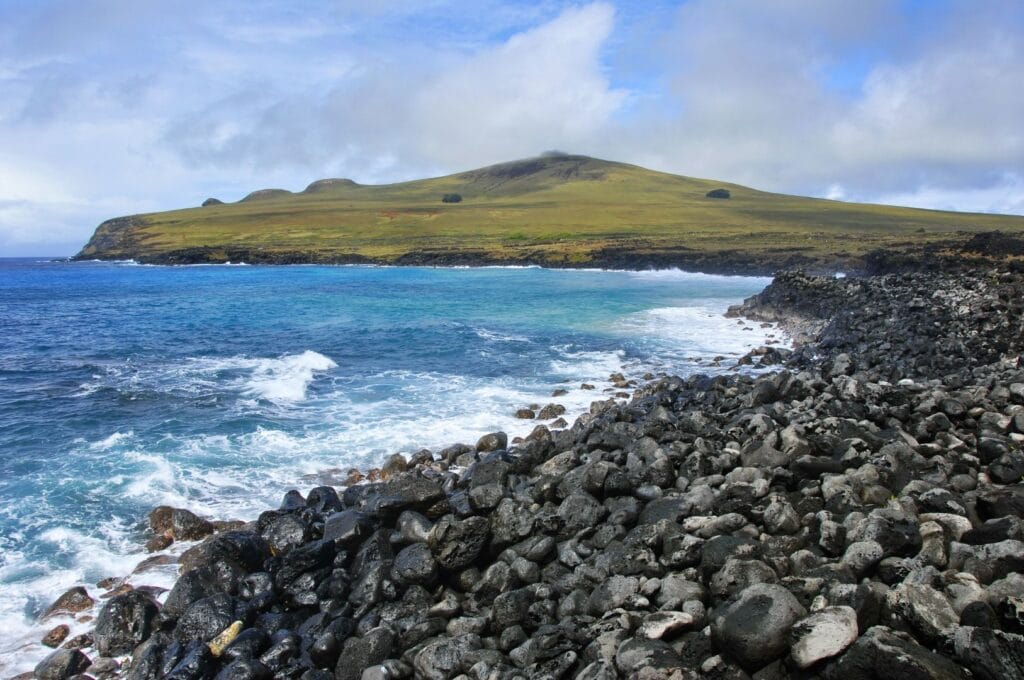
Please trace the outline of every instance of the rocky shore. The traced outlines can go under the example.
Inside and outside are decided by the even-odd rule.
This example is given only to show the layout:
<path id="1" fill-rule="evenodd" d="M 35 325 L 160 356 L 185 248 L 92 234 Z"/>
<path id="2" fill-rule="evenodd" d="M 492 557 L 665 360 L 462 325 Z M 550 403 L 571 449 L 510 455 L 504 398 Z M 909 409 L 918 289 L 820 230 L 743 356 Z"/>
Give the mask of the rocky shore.
<path id="1" fill-rule="evenodd" d="M 251 524 L 217 526 L 182 510 L 159 509 L 150 518 L 154 539 L 202 540 L 180 557 L 180 578 L 166 597 L 141 588 L 118 593 L 102 604 L 92 633 L 67 642 L 36 668 L 39 679 L 126 677 L 132 680 L 255 679 L 326 680 L 564 678 L 718 679 L 824 678 L 830 680 L 1024 678 L 1024 324 L 1024 273 L 1003 265 L 986 268 L 921 267 L 922 271 L 844 280 L 785 273 L 733 314 L 785 324 L 799 341 L 794 351 L 764 347 L 739 363 L 772 368 L 768 373 L 657 379 L 637 388 L 629 401 L 595 401 L 589 413 L 562 431 L 540 425 L 521 442 L 510 444 L 503 432 L 484 435 L 476 444 L 389 458 L 376 482 L 292 492 Z M 54 607 L 74 612 L 89 594 L 67 593 Z"/>

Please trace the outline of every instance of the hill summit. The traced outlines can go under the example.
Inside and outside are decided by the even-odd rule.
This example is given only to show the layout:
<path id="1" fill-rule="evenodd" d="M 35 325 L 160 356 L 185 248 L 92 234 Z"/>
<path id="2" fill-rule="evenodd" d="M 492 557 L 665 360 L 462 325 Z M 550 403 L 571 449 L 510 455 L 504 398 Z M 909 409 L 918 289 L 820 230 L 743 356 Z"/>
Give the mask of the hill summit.
<path id="1" fill-rule="evenodd" d="M 233 204 L 209 200 L 201 207 L 115 218 L 100 225 L 77 259 L 131 259 L 153 263 L 237 262 L 266 263 L 523 264 L 621 267 L 678 266 L 695 270 L 735 273 L 769 273 L 783 267 L 835 270 L 861 267 L 868 252 L 894 248 L 936 248 L 974 234 L 996 230 L 1024 233 L 1024 217 L 960 213 L 841 202 L 765 192 L 731 183 L 674 175 L 623 163 L 570 154 L 547 154 L 441 177 L 384 185 L 363 185 L 348 179 L 317 180 L 297 194 L 284 189 L 258 189 Z"/>

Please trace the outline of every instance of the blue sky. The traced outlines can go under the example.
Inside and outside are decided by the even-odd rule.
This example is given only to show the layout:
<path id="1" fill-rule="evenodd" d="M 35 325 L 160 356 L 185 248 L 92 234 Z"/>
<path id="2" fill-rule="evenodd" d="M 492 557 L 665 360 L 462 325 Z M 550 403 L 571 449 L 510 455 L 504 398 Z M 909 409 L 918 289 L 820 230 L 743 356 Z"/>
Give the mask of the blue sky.
<path id="1" fill-rule="evenodd" d="M 0 255 L 61 255 L 76 252 L 100 220 L 117 215 L 197 205 L 209 195 L 230 201 L 264 186 L 300 189 L 314 179 L 335 176 L 373 183 L 441 174 L 559 149 L 784 192 L 939 208 L 1024 213 L 1024 4 L 1016 0 L 708 0 L 633 2 L 327 1 L 0 0 Z"/>

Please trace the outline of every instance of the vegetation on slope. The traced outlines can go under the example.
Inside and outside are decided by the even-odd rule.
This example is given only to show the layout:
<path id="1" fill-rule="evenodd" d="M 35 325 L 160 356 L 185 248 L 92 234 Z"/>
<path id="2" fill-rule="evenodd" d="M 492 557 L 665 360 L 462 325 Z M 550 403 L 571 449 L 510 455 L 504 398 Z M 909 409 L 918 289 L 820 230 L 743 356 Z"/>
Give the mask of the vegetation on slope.
<path id="1" fill-rule="evenodd" d="M 935 246 L 949 241 L 957 232 L 1024 231 L 1024 217 L 958 213 L 850 203 L 769 193 L 722 182 L 684 177 L 582 156 L 563 155 L 522 160 L 443 177 L 386 185 L 361 185 L 349 180 L 319 180 L 299 194 L 277 189 L 253 192 L 238 202 L 119 218 L 101 224 L 78 258 L 129 259 L 152 262 L 348 262 L 470 264 L 530 262 L 554 266 L 643 266 L 648 264 L 690 266 L 706 270 L 753 270 L 799 265 L 830 267 L 855 266 L 866 253 L 882 248 Z M 718 189 L 728 190 L 728 199 L 707 196 Z M 442 200 L 457 195 L 461 201 Z"/>

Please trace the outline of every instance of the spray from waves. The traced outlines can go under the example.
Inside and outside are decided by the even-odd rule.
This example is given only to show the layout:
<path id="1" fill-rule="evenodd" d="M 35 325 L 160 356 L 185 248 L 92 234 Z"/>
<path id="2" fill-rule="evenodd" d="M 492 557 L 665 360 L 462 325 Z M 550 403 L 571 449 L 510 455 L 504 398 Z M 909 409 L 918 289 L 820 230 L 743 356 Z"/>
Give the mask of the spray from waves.
<path id="1" fill-rule="evenodd" d="M 307 350 L 300 354 L 287 356 L 274 360 L 258 359 L 253 366 L 253 374 L 249 381 L 247 393 L 260 398 L 277 402 L 297 402 L 305 399 L 308 387 L 313 380 L 315 372 L 322 372 L 337 368 L 337 364 L 327 357 L 314 351 Z"/>
<path id="2" fill-rule="evenodd" d="M 337 364 L 331 359 L 315 351 L 306 350 L 297 354 L 287 354 L 275 358 L 240 356 L 224 357 L 201 357 L 166 363 L 136 364 L 130 361 L 102 366 L 90 382 L 80 385 L 74 396 L 86 397 L 104 388 L 114 389 L 130 399 L 145 393 L 167 394 L 193 398 L 234 393 L 258 400 L 264 400 L 285 405 L 306 400 L 309 387 L 319 374 L 337 368 Z"/>
<path id="3" fill-rule="evenodd" d="M 618 326 L 619 332 L 633 334 L 643 338 L 658 352 L 662 360 L 671 359 L 706 359 L 714 356 L 739 357 L 757 347 L 772 344 L 785 346 L 788 342 L 787 335 L 773 324 L 752 323 L 746 320 L 724 317 L 725 307 L 719 302 L 696 301 L 691 305 L 683 307 L 664 307 L 649 309 L 622 319 Z"/>

